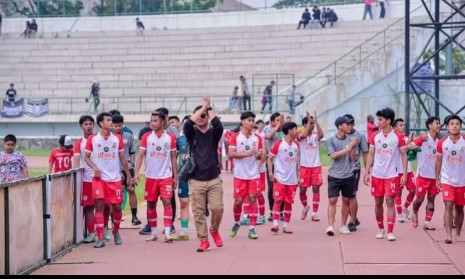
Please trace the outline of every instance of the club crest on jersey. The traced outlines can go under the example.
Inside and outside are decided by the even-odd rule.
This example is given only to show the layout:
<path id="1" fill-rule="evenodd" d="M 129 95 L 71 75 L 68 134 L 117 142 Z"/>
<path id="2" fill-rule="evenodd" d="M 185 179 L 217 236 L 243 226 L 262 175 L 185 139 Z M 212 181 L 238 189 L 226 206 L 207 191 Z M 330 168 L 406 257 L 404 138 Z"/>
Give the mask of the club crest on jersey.
<path id="1" fill-rule="evenodd" d="M 168 142 L 164 142 L 166 143 L 164 144 L 165 148 L 169 148 L 170 144 Z"/>
<path id="2" fill-rule="evenodd" d="M 113 143 L 112 148 L 116 148 L 117 146 L 117 144 L 115 143 Z"/>
<path id="3" fill-rule="evenodd" d="M 104 152 L 108 152 L 109 150 L 109 148 L 108 147 L 104 147 Z"/>
<path id="4" fill-rule="evenodd" d="M 388 145 L 385 143 L 382 145 L 382 148 L 386 149 Z"/>

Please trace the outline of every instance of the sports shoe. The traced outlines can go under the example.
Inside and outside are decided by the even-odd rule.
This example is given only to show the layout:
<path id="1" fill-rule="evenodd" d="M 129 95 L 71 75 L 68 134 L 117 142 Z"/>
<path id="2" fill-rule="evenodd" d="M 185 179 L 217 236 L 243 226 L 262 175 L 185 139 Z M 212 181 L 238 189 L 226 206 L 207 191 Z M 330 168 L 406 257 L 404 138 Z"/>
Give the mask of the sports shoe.
<path id="1" fill-rule="evenodd" d="M 357 226 L 357 227 L 361 225 L 361 223 L 357 217 L 355 220 L 355 226 Z"/>
<path id="2" fill-rule="evenodd" d="M 396 239 L 395 235 L 392 233 L 387 233 L 387 240 L 390 241 L 395 241 Z"/>
<path id="3" fill-rule="evenodd" d="M 313 214 L 315 215 L 312 215 L 311 220 L 314 222 L 319 222 L 320 220 L 317 214 Z"/>
<path id="4" fill-rule="evenodd" d="M 344 226 L 341 226 L 339 232 L 342 234 L 350 234 L 351 232 L 346 225 L 342 225 Z"/>
<path id="5" fill-rule="evenodd" d="M 201 240 L 199 248 L 198 247 L 197 252 L 205 252 L 209 251 L 210 244 L 208 240 Z"/>
<path id="6" fill-rule="evenodd" d="M 87 244 L 96 242 L 96 237 L 93 235 L 88 235 L 83 241 L 84 243 L 88 243 Z"/>
<path id="7" fill-rule="evenodd" d="M 134 226 L 141 225 L 141 221 L 136 217 L 132 219 L 132 225 Z"/>
<path id="8" fill-rule="evenodd" d="M 242 217 L 241 221 L 240 219 L 240 223 L 241 227 L 243 225 L 249 225 L 250 223 L 250 221 L 248 217 Z"/>
<path id="9" fill-rule="evenodd" d="M 275 234 L 279 233 L 279 226 L 274 226 L 271 228 L 271 232 L 275 233 Z"/>
<path id="10" fill-rule="evenodd" d="M 259 216 L 257 220 L 257 225 L 262 225 L 266 224 L 266 217 L 264 216 Z"/>
<path id="11" fill-rule="evenodd" d="M 122 243 L 122 239 L 119 233 L 119 232 L 117 233 L 113 233 L 114 241 L 116 245 L 121 245 Z"/>
<path id="12" fill-rule="evenodd" d="M 105 241 L 103 240 L 97 240 L 94 245 L 94 248 L 101 248 L 105 247 Z"/>
<path id="13" fill-rule="evenodd" d="M 273 217 L 271 213 L 270 216 L 268 218 L 268 222 L 273 222 Z"/>
<path id="14" fill-rule="evenodd" d="M 284 234 L 293 234 L 293 231 L 288 228 L 286 228 L 284 227 L 282 231 L 283 231 Z"/>
<path id="15" fill-rule="evenodd" d="M 173 224 L 170 229 L 170 234 L 175 234 L 176 232 L 176 230 Z"/>
<path id="16" fill-rule="evenodd" d="M 146 237 L 146 241 L 149 242 L 158 240 L 158 236 L 153 234 L 151 234 L 147 239 Z"/>
<path id="17" fill-rule="evenodd" d="M 252 240 L 258 239 L 258 235 L 256 233 L 255 229 L 250 229 L 249 231 L 248 238 L 250 239 L 254 239 Z"/>
<path id="18" fill-rule="evenodd" d="M 405 214 L 400 214 L 398 217 L 398 222 L 400 223 L 404 223 L 406 220 L 405 216 L 403 215 Z"/>
<path id="19" fill-rule="evenodd" d="M 307 217 L 308 213 L 310 209 L 310 208 L 311 207 L 307 206 L 303 208 L 301 216 L 301 220 L 305 220 Z"/>
<path id="20" fill-rule="evenodd" d="M 236 223 L 235 223 L 232 228 L 230 232 L 229 231 L 229 235 L 230 237 L 234 237 L 236 236 L 238 231 L 240 227 L 240 225 Z"/>
<path id="21" fill-rule="evenodd" d="M 167 243 L 171 243 L 177 239 L 177 237 L 175 237 L 170 234 L 164 236 L 164 241 Z"/>
<path id="22" fill-rule="evenodd" d="M 104 229 L 104 240 L 107 241 L 111 241 L 111 237 L 110 232 L 108 229 Z"/>
<path id="23" fill-rule="evenodd" d="M 326 230 L 326 234 L 329 236 L 334 236 L 335 234 L 335 230 L 333 226 L 329 226 Z"/>
<path id="24" fill-rule="evenodd" d="M 383 239 L 384 237 L 385 232 L 384 229 L 381 229 L 376 235 L 376 239 Z"/>
<path id="25" fill-rule="evenodd" d="M 348 223 L 347 227 L 350 232 L 355 232 L 357 231 L 357 227 L 356 227 L 355 223 L 349 222 L 351 223 Z"/>
<path id="26" fill-rule="evenodd" d="M 423 229 L 425 230 L 429 230 L 432 231 L 436 230 L 436 228 L 430 224 L 426 223 L 423 225 Z"/>
<path id="27" fill-rule="evenodd" d="M 150 235 L 151 233 L 151 229 L 148 223 L 147 225 L 142 228 L 139 232 L 139 234 L 144 235 Z"/>
<path id="28" fill-rule="evenodd" d="M 188 234 L 181 234 L 179 235 L 178 235 L 176 240 L 179 241 L 188 241 L 190 239 Z"/>
<path id="29" fill-rule="evenodd" d="M 402 209 L 403 213 L 403 214 L 407 220 L 411 220 L 412 217 L 410 211 L 408 209 L 404 208 Z"/>
<path id="30" fill-rule="evenodd" d="M 220 231 L 212 231 L 210 227 L 210 233 L 213 239 L 216 246 L 218 247 L 222 247 L 223 245 L 223 241 L 219 232 Z"/>

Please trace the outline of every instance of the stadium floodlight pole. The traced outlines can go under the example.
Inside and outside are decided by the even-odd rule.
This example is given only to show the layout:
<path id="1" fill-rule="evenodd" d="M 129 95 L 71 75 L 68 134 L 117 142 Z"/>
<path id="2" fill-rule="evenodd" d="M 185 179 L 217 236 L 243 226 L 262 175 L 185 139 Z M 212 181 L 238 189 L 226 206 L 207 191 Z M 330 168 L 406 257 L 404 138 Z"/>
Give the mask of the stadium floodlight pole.
<path id="1" fill-rule="evenodd" d="M 410 1 L 406 0 L 405 3 L 405 64 L 405 83 L 404 81 L 405 87 L 405 118 L 406 134 L 410 134 Z"/>

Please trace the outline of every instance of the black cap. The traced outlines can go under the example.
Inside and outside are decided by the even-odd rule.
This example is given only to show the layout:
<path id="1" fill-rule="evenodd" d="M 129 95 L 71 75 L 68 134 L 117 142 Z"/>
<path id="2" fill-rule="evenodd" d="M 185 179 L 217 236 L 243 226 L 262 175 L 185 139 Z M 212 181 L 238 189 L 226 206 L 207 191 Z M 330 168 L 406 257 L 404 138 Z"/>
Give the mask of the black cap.
<path id="1" fill-rule="evenodd" d="M 345 116 L 341 116 L 337 118 L 335 122 L 335 126 L 338 127 L 338 126 L 346 123 L 347 124 L 351 123 L 354 121 Z"/>

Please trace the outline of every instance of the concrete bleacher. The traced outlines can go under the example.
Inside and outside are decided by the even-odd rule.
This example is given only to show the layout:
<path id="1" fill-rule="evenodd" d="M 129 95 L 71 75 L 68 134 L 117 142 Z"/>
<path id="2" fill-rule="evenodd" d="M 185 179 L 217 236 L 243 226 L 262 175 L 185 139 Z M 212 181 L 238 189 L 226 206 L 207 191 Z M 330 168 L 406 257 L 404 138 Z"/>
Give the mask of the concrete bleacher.
<path id="1" fill-rule="evenodd" d="M 73 33 L 71 37 L 67 37 L 62 34 L 57 38 L 47 35 L 43 38 L 25 39 L 9 34 L 0 40 L 0 84 L 6 89 L 10 82 L 14 83 L 20 97 L 46 98 L 83 98 L 89 95 L 92 80 L 99 80 L 102 97 L 186 96 L 197 95 L 223 96 L 230 95 L 240 75 L 246 76 L 251 87 L 253 74 L 295 74 L 295 81 L 312 75 L 389 25 L 394 19 L 339 22 L 336 28 L 320 28 L 297 30 L 295 25 L 281 25 L 171 30 L 147 30 L 144 37 L 137 37 L 135 32 L 120 31 L 108 32 L 89 32 Z M 250 88 L 256 93 L 264 88 Z"/>

